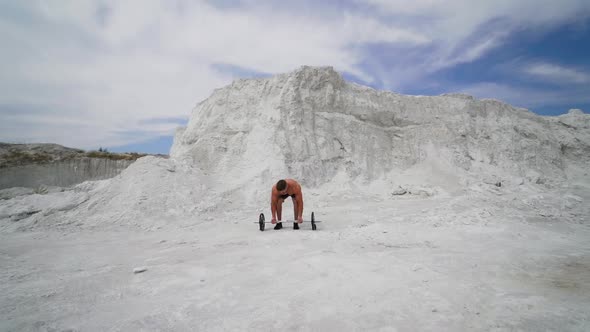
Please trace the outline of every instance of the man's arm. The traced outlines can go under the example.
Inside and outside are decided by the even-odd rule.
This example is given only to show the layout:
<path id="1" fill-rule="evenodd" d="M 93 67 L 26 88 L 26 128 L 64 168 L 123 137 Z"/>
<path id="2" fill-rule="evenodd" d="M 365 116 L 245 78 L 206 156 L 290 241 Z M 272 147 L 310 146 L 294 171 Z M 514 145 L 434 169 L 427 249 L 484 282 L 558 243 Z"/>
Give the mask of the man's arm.
<path id="1" fill-rule="evenodd" d="M 300 192 L 296 197 L 297 203 L 297 217 L 299 222 L 302 222 L 303 220 L 303 214 L 302 216 L 303 210 L 303 199 L 301 191 Z"/>

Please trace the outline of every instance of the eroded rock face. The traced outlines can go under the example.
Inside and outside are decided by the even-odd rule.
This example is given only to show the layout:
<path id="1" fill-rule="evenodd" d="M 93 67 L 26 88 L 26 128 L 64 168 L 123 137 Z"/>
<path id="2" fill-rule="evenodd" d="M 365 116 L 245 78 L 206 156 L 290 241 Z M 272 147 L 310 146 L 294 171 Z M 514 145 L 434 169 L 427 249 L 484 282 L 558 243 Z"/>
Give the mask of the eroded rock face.
<path id="1" fill-rule="evenodd" d="M 332 68 L 304 67 L 294 72 L 265 79 L 239 80 L 215 92 L 195 108 L 187 127 L 178 129 L 171 152 L 172 159 L 145 157 L 130 165 L 116 179 L 83 183 L 67 190 L 39 195 L 13 191 L 0 193 L 9 199 L 0 201 L 0 228 L 21 229 L 78 223 L 94 227 L 107 224 L 134 225 L 153 230 L 168 225 L 187 225 L 214 220 L 238 220 L 248 214 L 257 216 L 260 211 L 268 208 L 270 189 L 277 179 L 288 177 L 297 179 L 305 188 L 307 211 L 345 202 L 355 205 L 370 201 L 459 197 L 447 211 L 434 212 L 449 215 L 479 204 L 497 204 L 498 208 L 562 218 L 572 221 L 587 215 L 579 200 L 565 197 L 587 197 L 588 167 L 590 161 L 589 116 L 577 110 L 558 117 L 542 117 L 495 100 L 480 100 L 461 94 L 434 96 L 408 96 L 376 90 L 344 81 Z M 551 202 L 544 201 L 542 192 L 552 191 L 568 195 L 556 194 Z M 474 195 L 479 203 L 462 203 Z M 94 164 L 86 174 L 102 167 Z M 571 213 L 559 209 L 572 205 Z M 77 165 L 62 166 L 71 169 Z"/>
<path id="2" fill-rule="evenodd" d="M 77 158 L 75 159 L 39 164 L 32 164 L 12 167 L 0 168 L 0 189 L 15 187 L 19 187 L 36 188 L 42 186 L 51 186 L 66 187 L 86 181 L 99 180 L 107 179 L 115 176 L 130 165 L 133 161 L 125 160 L 114 160 L 95 158 Z"/>
<path id="3" fill-rule="evenodd" d="M 296 71 L 264 79 L 239 80 L 226 87 L 216 90 L 211 97 L 196 106 L 187 127 L 178 130 L 170 155 L 177 160 L 189 160 L 207 173 L 245 178 L 251 178 L 264 174 L 271 177 L 292 176 L 311 186 L 327 182 L 339 172 L 344 172 L 352 179 L 361 178 L 369 182 L 396 171 L 406 169 L 429 158 L 444 160 L 458 169 L 474 173 L 496 172 L 524 178 L 537 174 L 547 182 L 567 179 L 568 170 L 588 163 L 590 154 L 589 115 L 576 110 L 556 118 L 540 116 L 495 100 L 478 100 L 470 96 L 459 94 L 435 96 L 409 96 L 377 90 L 344 81 L 331 67 L 303 67 Z"/>
<path id="4" fill-rule="evenodd" d="M 118 174 L 132 163 L 141 155 L 137 154 L 119 154 L 95 151 L 87 152 L 82 150 L 69 148 L 55 144 L 12 144 L 0 143 L 0 189 L 16 187 L 37 188 L 41 186 L 52 186 L 65 187 L 91 180 L 101 180 L 113 177 Z"/>

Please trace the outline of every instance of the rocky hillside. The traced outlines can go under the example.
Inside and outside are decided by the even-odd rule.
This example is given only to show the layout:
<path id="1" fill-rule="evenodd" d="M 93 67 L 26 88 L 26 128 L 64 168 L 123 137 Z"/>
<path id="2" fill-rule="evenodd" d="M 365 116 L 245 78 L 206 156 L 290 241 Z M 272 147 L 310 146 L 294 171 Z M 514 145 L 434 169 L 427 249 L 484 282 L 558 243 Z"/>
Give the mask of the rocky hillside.
<path id="1" fill-rule="evenodd" d="M 258 177 L 294 177 L 311 186 L 324 184 L 337 176 L 367 182 L 387 178 L 417 165 L 428 164 L 434 176 L 439 177 L 464 172 L 496 182 L 519 182 L 528 181 L 540 184 L 565 181 L 585 173 L 585 167 L 590 161 L 590 116 L 576 109 L 558 117 L 539 116 L 525 109 L 517 108 L 500 101 L 487 99 L 479 100 L 467 95 L 451 94 L 436 96 L 412 96 L 377 90 L 346 81 L 330 67 L 315 68 L 305 66 L 293 72 L 262 79 L 237 80 L 230 85 L 217 90 L 194 109 L 187 127 L 178 130 L 171 152 L 173 159 L 190 161 L 209 174 L 218 174 L 242 180 L 242 185 Z"/>
<path id="2" fill-rule="evenodd" d="M 87 151 L 69 148 L 55 144 L 12 144 L 0 143 L 0 189 L 15 187 L 21 187 L 36 188 L 40 186 L 55 186 L 64 187 L 90 180 L 99 180 L 109 178 L 118 174 L 136 160 L 146 154 L 128 153 L 112 153 L 105 151 Z"/>
<path id="3" fill-rule="evenodd" d="M 34 164 L 42 164 L 69 160 L 79 158 L 97 158 L 113 160 L 126 160 L 133 161 L 147 154 L 129 153 L 113 153 L 106 151 L 87 151 L 65 147 L 57 144 L 16 144 L 0 143 L 0 168 L 29 165 Z"/>
<path id="4" fill-rule="evenodd" d="M 296 71 L 264 79 L 238 80 L 216 91 L 194 109 L 187 127 L 178 129 L 169 159 L 149 157 L 139 159 L 110 181 L 83 183 L 70 192 L 41 199 L 35 195 L 7 205 L 3 213 L 8 218 L 22 220 L 24 228 L 83 221 L 87 226 L 111 223 L 134 225 L 151 229 L 170 224 L 176 225 L 214 220 L 235 220 L 236 216 L 253 215 L 268 207 L 270 189 L 278 179 L 288 177 L 298 179 L 304 188 L 307 211 L 328 208 L 333 204 L 349 202 L 351 207 L 369 202 L 397 201 L 415 197 L 420 199 L 458 197 L 457 205 L 441 213 L 446 216 L 466 209 L 461 204 L 466 196 L 481 200 L 471 205 L 497 203 L 498 209 L 514 212 L 527 210 L 572 221 L 587 214 L 586 210 L 569 214 L 561 208 L 577 206 L 585 197 L 589 180 L 587 166 L 590 162 L 590 116 L 578 110 L 556 117 L 541 116 L 496 100 L 480 100 L 461 94 L 434 96 L 410 96 L 376 90 L 345 81 L 331 68 L 303 67 Z M 107 171 L 119 166 L 100 162 L 91 165 L 67 164 L 54 171 L 44 167 L 40 177 L 46 179 L 53 174 L 65 174 L 57 179 L 71 179 L 79 170 L 87 180 L 94 174 L 112 176 Z M 551 191 L 557 199 L 547 202 L 543 197 Z M 1 177 L 25 179 L 24 174 Z M 468 221 L 479 216 L 467 215 Z"/>

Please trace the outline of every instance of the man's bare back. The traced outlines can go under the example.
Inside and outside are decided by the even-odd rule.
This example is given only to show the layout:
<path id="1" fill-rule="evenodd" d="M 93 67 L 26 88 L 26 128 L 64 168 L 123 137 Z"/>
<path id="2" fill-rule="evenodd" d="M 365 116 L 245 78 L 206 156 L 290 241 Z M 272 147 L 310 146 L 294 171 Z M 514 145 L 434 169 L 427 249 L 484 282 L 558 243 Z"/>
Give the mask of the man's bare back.
<path id="1" fill-rule="evenodd" d="M 273 186 L 271 194 L 271 201 L 272 223 L 276 224 L 278 219 L 279 225 L 274 229 L 281 229 L 280 223 L 282 219 L 282 204 L 287 197 L 291 197 L 294 205 L 294 219 L 299 223 L 303 223 L 303 197 L 301 187 L 298 182 L 292 179 L 283 179 L 285 180 L 280 180 Z M 298 229 L 298 225 L 294 225 L 294 229 Z"/>

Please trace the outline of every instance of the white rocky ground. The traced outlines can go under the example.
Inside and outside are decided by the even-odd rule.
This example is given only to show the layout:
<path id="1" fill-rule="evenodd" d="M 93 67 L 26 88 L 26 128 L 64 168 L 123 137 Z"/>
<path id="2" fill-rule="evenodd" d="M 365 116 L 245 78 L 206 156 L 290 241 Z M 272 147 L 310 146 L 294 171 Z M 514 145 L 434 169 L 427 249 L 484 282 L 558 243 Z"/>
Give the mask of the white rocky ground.
<path id="1" fill-rule="evenodd" d="M 561 117 L 541 117 L 496 101 L 479 101 L 465 96 L 413 97 L 381 92 L 346 83 L 332 69 L 304 67 L 296 72 L 262 80 L 237 81 L 198 105 L 187 128 L 179 131 L 170 160 L 149 157 L 141 158 L 115 178 L 42 193 L 13 189 L 0 192 L 0 331 L 191 331 L 241 330 L 525 331 L 586 331 L 590 329 L 590 182 L 586 168 L 589 157 L 589 116 L 575 110 Z M 313 211 L 322 222 L 314 232 L 306 223 L 301 230 L 258 231 L 258 213 L 269 214 L 268 201 L 272 184 L 284 175 L 294 177 L 303 183 L 306 217 Z M 286 203 L 287 218 L 291 218 L 291 203 Z"/>

